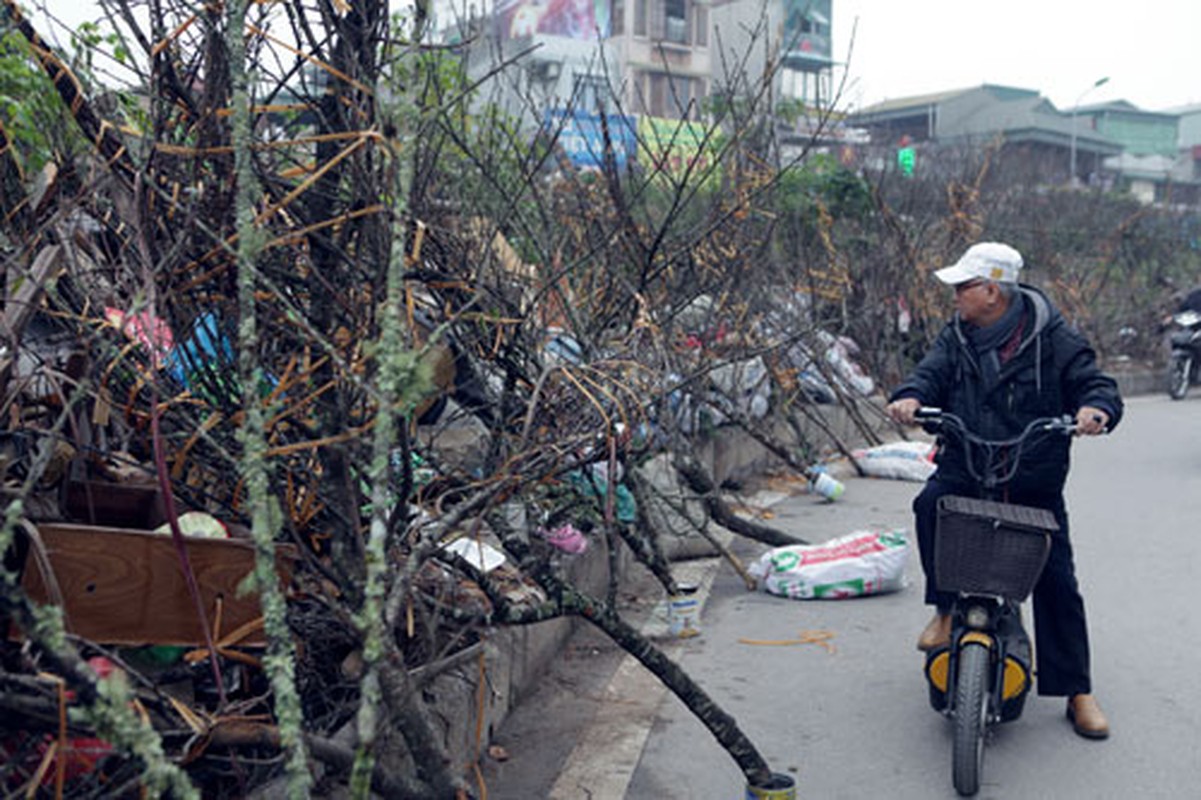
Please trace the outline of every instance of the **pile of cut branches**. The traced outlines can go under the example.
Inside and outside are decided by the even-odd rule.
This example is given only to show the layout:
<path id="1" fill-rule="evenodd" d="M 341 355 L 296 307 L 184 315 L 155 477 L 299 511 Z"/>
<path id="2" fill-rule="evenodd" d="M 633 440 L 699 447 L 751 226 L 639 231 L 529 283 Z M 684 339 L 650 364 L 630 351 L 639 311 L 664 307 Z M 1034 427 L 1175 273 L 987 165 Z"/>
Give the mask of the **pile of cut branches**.
<path id="1" fill-rule="evenodd" d="M 149 17 L 127 0 L 103 4 L 132 58 L 133 91 L 108 104 L 92 77 L 38 33 L 13 0 L 3 0 L 3 30 L 20 35 L 87 147 L 50 158 L 38 176 L 24 175 L 22 154 L 0 138 L 5 216 L 4 362 L 0 386 L 6 513 L 0 617 L 15 633 L 1 648 L 3 787 L 60 796 L 121 796 L 143 790 L 236 797 L 282 775 L 296 797 L 347 782 L 358 795 L 449 797 L 470 792 L 472 782 L 421 692 L 438 674 L 474 660 L 495 628 L 577 615 L 600 627 L 681 695 L 753 781 L 768 776 L 768 767 L 731 717 L 617 612 L 617 570 L 599 594 L 574 584 L 564 542 L 632 551 L 670 593 L 677 589 L 649 506 L 660 501 L 643 471 L 664 454 L 691 498 L 736 532 L 775 545 L 795 538 L 735 516 L 694 454 L 695 442 L 723 423 L 741 426 L 799 470 L 837 441 L 798 423 L 784 443 L 763 412 L 822 421 L 799 373 L 809 369 L 872 435 L 862 399 L 831 374 L 815 315 L 756 275 L 771 221 L 753 212 L 764 172 L 721 167 L 754 161 L 735 135 L 709 173 L 690 181 L 653 171 L 579 174 L 556 161 L 547 145 L 483 129 L 445 63 L 422 46 L 424 17 L 389 19 L 386 3 L 214 5 L 156 2 Z M 138 622 L 109 638 L 83 635 L 68 612 L 80 587 L 56 584 L 58 553 L 45 542 L 64 523 L 104 537 L 137 530 L 173 543 L 177 593 L 192 604 L 172 622 L 193 631 L 137 640 Z M 243 578 L 263 615 L 239 626 L 196 564 L 202 534 L 252 551 Z M 824 271 L 821 284 L 833 292 L 846 279 Z"/>

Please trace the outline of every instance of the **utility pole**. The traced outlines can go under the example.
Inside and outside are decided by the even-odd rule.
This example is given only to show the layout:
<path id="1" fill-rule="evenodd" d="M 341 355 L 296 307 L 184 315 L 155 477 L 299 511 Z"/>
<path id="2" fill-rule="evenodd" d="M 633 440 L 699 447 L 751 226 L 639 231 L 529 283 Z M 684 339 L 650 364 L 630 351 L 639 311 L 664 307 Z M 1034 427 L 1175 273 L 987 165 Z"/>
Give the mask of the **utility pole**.
<path id="1" fill-rule="evenodd" d="M 1110 81 L 1108 77 L 1101 77 L 1079 95 L 1073 107 L 1071 117 L 1070 156 L 1070 164 L 1069 185 L 1074 188 L 1078 185 L 1077 174 L 1077 123 L 1078 109 L 1085 96 L 1095 89 Z"/>

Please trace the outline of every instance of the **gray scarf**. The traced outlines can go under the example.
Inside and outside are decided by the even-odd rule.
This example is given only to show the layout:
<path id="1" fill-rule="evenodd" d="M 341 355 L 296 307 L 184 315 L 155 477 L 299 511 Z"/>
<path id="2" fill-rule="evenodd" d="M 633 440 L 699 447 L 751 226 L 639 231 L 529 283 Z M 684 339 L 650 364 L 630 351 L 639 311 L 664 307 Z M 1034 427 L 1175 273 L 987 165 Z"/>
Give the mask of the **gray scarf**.
<path id="1" fill-rule="evenodd" d="M 1018 291 L 1013 296 L 1007 309 L 1001 318 L 992 324 L 984 327 L 969 324 L 965 326 L 966 335 L 976 355 L 982 370 L 984 387 L 986 393 L 994 389 L 999 382 L 999 374 L 1001 366 L 998 349 L 1009 340 L 1020 323 L 1024 309 L 1023 295 Z"/>

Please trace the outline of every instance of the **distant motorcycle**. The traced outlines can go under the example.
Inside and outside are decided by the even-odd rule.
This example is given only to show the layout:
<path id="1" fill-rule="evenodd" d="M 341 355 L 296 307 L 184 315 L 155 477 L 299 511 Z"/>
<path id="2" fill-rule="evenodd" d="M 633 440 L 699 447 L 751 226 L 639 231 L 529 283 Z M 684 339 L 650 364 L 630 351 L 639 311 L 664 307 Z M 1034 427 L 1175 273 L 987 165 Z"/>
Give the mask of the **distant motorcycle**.
<path id="1" fill-rule="evenodd" d="M 1190 386 L 1198 381 L 1198 366 L 1201 362 L 1201 312 L 1189 309 L 1174 314 L 1171 318 L 1171 331 L 1169 336 L 1170 354 L 1168 365 L 1168 394 L 1174 400 L 1184 399 Z"/>

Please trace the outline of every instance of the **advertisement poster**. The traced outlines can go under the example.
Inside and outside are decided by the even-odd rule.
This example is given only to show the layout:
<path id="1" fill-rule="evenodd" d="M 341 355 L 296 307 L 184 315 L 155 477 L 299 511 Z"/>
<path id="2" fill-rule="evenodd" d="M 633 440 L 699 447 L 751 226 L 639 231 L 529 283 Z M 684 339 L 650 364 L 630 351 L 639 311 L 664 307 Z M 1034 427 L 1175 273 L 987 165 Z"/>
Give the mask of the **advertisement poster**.
<path id="1" fill-rule="evenodd" d="M 619 168 L 623 168 L 636 151 L 635 117 L 609 114 L 603 121 L 600 115 L 578 111 L 546 110 L 543 121 L 544 131 L 553 136 L 557 130 L 557 142 L 575 166 L 582 168 L 600 168 L 604 161 L 604 131 L 607 124 L 615 164 Z"/>
<path id="2" fill-rule="evenodd" d="M 610 24 L 609 0 L 498 0 L 494 19 L 499 37 L 503 39 L 521 38 L 537 34 L 558 36 L 581 40 L 593 40 L 608 37 Z"/>
<path id="3" fill-rule="evenodd" d="M 657 171 L 676 180 L 682 180 L 687 174 L 691 180 L 715 178 L 716 172 L 709 174 L 715 164 L 720 144 L 715 134 L 705 139 L 707 128 L 703 123 L 643 116 L 639 120 L 639 133 L 644 151 L 638 154 L 638 162 L 647 171 Z"/>

